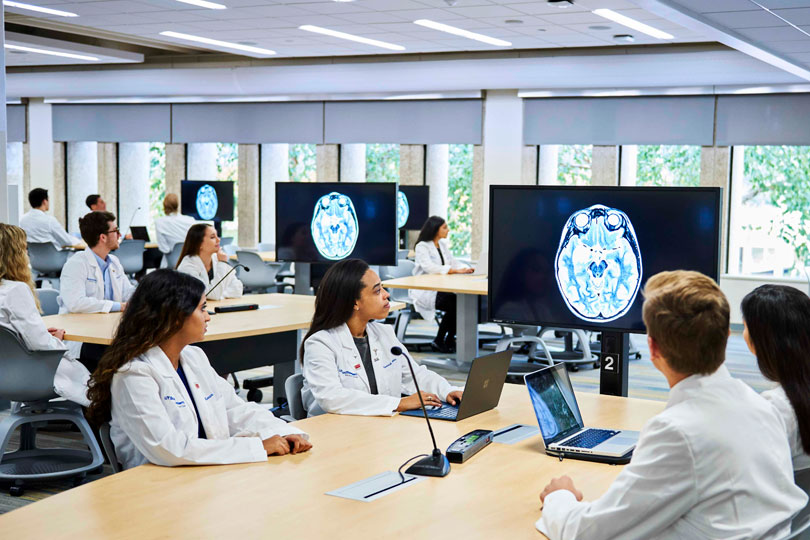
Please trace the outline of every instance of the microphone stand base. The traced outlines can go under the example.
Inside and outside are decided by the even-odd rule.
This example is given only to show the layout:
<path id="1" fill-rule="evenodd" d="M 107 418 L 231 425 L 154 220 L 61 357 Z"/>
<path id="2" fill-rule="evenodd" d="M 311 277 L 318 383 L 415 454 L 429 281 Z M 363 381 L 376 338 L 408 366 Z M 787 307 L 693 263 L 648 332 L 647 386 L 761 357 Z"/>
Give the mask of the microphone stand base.
<path id="1" fill-rule="evenodd" d="M 443 454 L 439 453 L 424 458 L 416 462 L 407 469 L 404 473 L 420 476 L 424 476 L 443 477 L 448 475 L 450 471 L 450 464 L 447 458 Z"/>

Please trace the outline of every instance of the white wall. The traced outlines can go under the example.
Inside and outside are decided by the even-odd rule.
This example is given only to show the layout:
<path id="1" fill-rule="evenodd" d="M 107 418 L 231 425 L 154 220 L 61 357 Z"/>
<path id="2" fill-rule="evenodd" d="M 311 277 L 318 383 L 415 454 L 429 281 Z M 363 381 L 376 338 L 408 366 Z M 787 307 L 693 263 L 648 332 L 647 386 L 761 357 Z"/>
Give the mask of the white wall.
<path id="1" fill-rule="evenodd" d="M 67 180 L 68 184 L 67 194 L 68 198 L 67 231 L 71 233 L 79 232 L 78 220 L 90 211 L 84 202 L 88 195 L 98 193 L 98 143 L 93 141 L 67 142 Z"/>

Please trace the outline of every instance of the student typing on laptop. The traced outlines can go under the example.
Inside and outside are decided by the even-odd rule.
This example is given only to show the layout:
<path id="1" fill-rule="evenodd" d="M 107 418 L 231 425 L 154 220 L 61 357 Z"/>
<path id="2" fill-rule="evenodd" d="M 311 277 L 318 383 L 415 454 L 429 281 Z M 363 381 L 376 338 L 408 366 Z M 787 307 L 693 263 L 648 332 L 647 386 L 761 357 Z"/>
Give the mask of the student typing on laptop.
<path id="1" fill-rule="evenodd" d="M 666 409 L 645 424 L 631 461 L 601 498 L 590 502 L 583 501 L 583 496 L 568 476 L 553 479 L 540 494 L 544 513 L 535 526 L 551 540 L 564 539 L 664 538 L 669 539 L 721 538 L 780 538 L 789 532 L 792 517 L 807 503 L 807 497 L 794 483 L 784 422 L 772 406 L 741 381 L 732 378 L 723 364 L 729 329 L 729 304 L 715 281 L 697 272 L 678 271 L 656 274 L 645 284 L 643 313 L 652 363 L 666 377 L 671 389 Z"/>

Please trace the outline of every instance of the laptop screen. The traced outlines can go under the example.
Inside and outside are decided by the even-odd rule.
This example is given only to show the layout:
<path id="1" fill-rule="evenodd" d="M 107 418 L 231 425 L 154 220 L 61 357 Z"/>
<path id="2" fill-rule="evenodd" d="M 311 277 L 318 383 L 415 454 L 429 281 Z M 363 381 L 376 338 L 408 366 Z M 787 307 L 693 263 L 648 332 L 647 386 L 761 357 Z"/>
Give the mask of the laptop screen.
<path id="1" fill-rule="evenodd" d="M 582 419 L 575 399 L 573 389 L 564 364 L 559 364 L 526 375 L 525 380 L 544 442 L 546 446 L 575 432 L 583 427 Z"/>
<path id="2" fill-rule="evenodd" d="M 149 243 L 149 236 L 147 228 L 144 226 L 132 226 L 130 229 L 133 239 L 138 240 L 143 240 Z"/>

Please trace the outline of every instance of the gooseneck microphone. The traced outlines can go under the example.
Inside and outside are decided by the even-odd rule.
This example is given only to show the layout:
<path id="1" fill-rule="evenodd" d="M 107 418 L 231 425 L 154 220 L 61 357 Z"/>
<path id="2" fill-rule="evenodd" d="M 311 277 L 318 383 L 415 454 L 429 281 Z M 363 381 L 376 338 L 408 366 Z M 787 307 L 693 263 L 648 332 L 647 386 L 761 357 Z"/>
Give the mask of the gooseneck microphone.
<path id="1" fill-rule="evenodd" d="M 450 473 L 450 465 L 447 459 L 438 448 L 421 393 L 411 360 L 399 346 L 393 346 L 390 352 L 396 356 L 402 356 L 405 358 L 412 375 L 413 380 L 423 413 L 428 426 L 433 445 L 432 455 L 424 458 L 416 462 L 404 472 L 420 476 L 428 476 L 443 477 Z"/>
<path id="2" fill-rule="evenodd" d="M 247 272 L 251 271 L 248 267 L 240 263 L 237 263 L 212 287 L 205 293 L 206 296 L 212 292 L 224 280 L 239 267 L 241 267 Z"/>
<path id="3" fill-rule="evenodd" d="M 131 228 L 132 224 L 134 221 L 134 219 L 142 207 L 138 206 L 135 210 L 132 215 L 128 226 L 125 234 L 127 234 L 131 232 Z"/>

